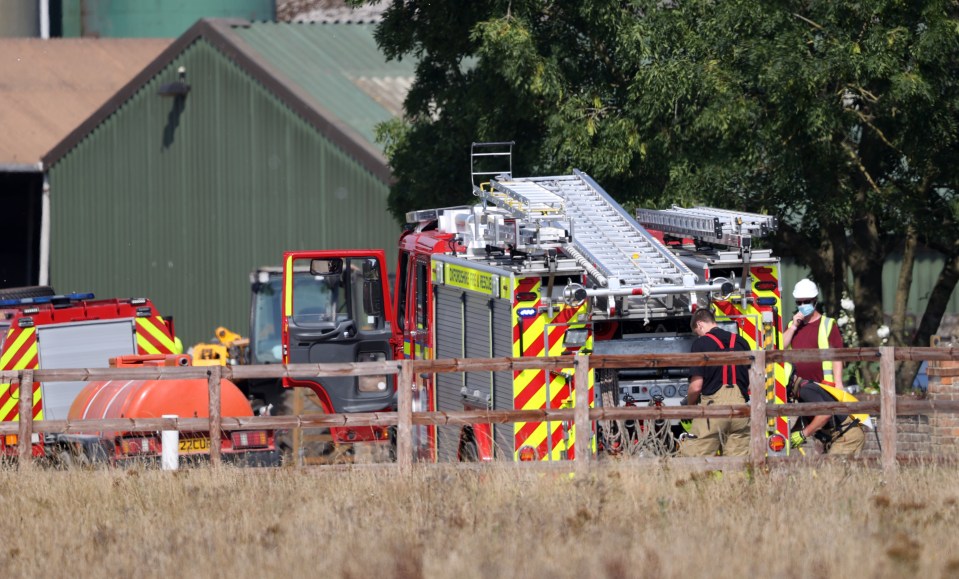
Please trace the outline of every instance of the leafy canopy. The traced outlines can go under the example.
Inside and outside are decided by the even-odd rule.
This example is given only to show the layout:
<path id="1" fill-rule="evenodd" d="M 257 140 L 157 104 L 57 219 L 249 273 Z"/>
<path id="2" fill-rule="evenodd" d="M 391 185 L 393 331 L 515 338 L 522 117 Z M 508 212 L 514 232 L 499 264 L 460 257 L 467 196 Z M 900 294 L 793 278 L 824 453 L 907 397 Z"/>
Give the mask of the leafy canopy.
<path id="1" fill-rule="evenodd" d="M 912 339 L 921 344 L 937 327 L 948 297 L 959 280 L 959 243 L 956 239 L 959 112 L 959 3 L 955 0 L 612 0 L 476 0 L 468 2 L 391 1 L 376 38 L 390 58 L 418 58 L 417 77 L 406 101 L 407 118 L 379 127 L 397 181 L 390 195 L 390 208 L 399 219 L 407 209 L 470 203 L 469 148 L 470 142 L 516 140 L 515 175 L 557 174 L 575 167 L 588 172 L 626 206 L 701 203 L 778 215 L 782 223 L 776 249 L 809 266 L 834 310 L 844 290 L 856 299 L 856 325 L 865 344 L 878 343 L 875 331 L 883 322 L 881 266 L 889 253 L 923 243 L 942 252 L 948 264 L 931 296 L 922 329 Z"/>

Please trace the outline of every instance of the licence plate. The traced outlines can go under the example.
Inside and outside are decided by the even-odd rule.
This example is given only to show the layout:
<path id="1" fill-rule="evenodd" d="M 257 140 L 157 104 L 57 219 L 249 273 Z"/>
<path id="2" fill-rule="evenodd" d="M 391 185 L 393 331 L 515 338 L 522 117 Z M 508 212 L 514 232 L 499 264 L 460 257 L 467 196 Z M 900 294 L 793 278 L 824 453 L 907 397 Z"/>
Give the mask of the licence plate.
<path id="1" fill-rule="evenodd" d="M 179 453 L 184 454 L 202 452 L 209 452 L 210 448 L 210 438 L 186 438 L 179 440 Z"/>

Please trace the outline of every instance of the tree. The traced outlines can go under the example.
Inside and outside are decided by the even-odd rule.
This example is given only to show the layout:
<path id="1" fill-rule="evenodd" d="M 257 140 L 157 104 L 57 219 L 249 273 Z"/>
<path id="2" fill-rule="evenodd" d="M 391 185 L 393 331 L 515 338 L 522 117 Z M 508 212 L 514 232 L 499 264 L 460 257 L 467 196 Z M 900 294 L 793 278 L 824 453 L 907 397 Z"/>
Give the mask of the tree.
<path id="1" fill-rule="evenodd" d="M 892 313 L 893 344 L 928 345 L 959 278 L 959 242 L 956 238 L 959 98 L 959 11 L 956 0 L 863 0 L 854 3 L 813 0 L 655 0 L 568 2 L 522 0 L 473 2 L 455 5 L 396 0 L 387 9 L 376 36 L 389 57 L 419 57 L 416 83 L 406 101 L 408 118 L 382 130 L 398 181 L 391 195 L 391 209 L 398 215 L 411 206 L 468 202 L 465 180 L 468 143 L 473 140 L 518 140 L 518 173 L 565 171 L 574 166 L 589 172 L 624 204 L 703 203 L 777 214 L 782 222 L 775 249 L 810 267 L 821 287 L 825 303 L 837 310 L 843 291 L 854 297 L 856 328 L 864 345 L 878 345 L 885 315 L 882 309 L 882 266 L 891 252 L 902 251 L 905 260 L 895 303 L 904 304 L 911 281 L 911 260 L 920 245 L 940 251 L 947 261 L 917 330 L 906 336 L 904 305 Z M 902 367 L 904 377 L 916 368 Z"/>

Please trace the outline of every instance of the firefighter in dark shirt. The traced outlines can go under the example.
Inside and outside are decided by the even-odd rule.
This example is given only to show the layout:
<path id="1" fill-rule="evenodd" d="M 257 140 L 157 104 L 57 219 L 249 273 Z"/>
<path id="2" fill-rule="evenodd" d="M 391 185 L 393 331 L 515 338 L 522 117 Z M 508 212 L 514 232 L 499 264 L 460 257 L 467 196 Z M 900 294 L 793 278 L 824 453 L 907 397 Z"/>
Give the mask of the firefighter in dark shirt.
<path id="1" fill-rule="evenodd" d="M 819 415 L 799 417 L 797 428 L 792 434 L 790 440 L 792 448 L 799 448 L 809 439 L 814 438 L 822 443 L 823 453 L 831 455 L 846 455 L 857 456 L 861 451 L 865 442 L 865 436 L 861 420 L 851 415 Z M 791 364 L 787 363 L 784 366 L 787 377 L 787 387 L 790 398 L 800 403 L 821 402 L 836 402 L 837 398 L 828 391 L 829 387 L 800 377 Z"/>
<path id="2" fill-rule="evenodd" d="M 689 437 L 682 443 L 681 454 L 687 456 L 712 456 L 719 451 L 726 456 L 743 456 L 748 454 L 750 430 L 748 418 L 699 418 L 693 420 Z M 691 368 L 687 404 L 720 405 L 743 404 L 747 402 L 748 384 L 748 366 L 699 366 Z M 699 353 L 732 350 L 749 351 L 748 343 L 741 337 L 719 328 L 714 316 L 708 308 L 701 308 L 694 312 L 690 323 L 692 331 L 698 336 L 691 348 L 691 353 Z"/>

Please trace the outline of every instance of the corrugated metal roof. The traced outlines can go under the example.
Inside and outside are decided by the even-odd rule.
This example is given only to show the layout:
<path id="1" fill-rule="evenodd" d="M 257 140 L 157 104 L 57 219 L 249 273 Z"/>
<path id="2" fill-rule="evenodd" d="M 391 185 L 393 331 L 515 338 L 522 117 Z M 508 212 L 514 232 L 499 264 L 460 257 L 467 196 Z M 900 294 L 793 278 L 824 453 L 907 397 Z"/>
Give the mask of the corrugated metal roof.
<path id="1" fill-rule="evenodd" d="M 256 51 L 277 72 L 299 85 L 315 100 L 357 132 L 371 144 L 375 144 L 374 126 L 401 113 L 402 102 L 414 78 L 414 63 L 409 60 L 387 62 L 374 40 L 374 24 L 291 23 L 256 23 L 248 27 L 234 27 L 233 32 Z"/>
<path id="2" fill-rule="evenodd" d="M 373 36 L 374 24 L 330 24 L 251 22 L 234 19 L 204 19 L 192 27 L 98 110 L 42 158 L 46 166 L 51 166 L 84 140 L 96 128 L 200 37 L 214 46 L 272 92 L 291 109 L 384 182 L 389 182 L 392 177 L 381 148 L 374 140 L 374 126 L 396 115 L 414 76 L 414 64 L 408 60 L 388 62 L 376 46 Z"/>
<path id="3" fill-rule="evenodd" d="M 172 43 L 172 39 L 71 39 L 5 38 L 0 41 L 0 165 L 17 165 L 34 164 Z"/>

